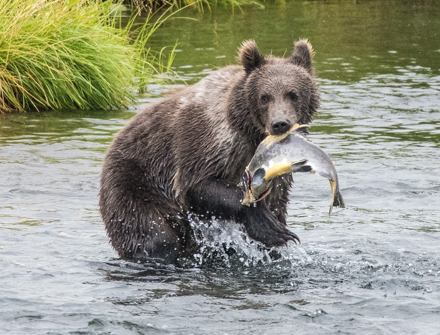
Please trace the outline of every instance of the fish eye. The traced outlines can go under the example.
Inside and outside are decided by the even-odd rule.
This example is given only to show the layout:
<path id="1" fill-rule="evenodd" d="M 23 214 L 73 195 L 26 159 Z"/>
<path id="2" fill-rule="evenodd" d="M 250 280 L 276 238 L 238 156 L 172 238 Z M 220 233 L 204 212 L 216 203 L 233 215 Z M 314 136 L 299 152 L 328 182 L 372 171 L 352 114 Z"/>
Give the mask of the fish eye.
<path id="1" fill-rule="evenodd" d="M 264 104 L 268 103 L 271 99 L 271 96 L 267 94 L 263 94 L 265 95 L 262 95 L 260 99 L 263 104 Z"/>
<path id="2" fill-rule="evenodd" d="M 298 95 L 294 92 L 290 91 L 292 92 L 290 92 L 287 94 L 290 100 L 295 101 L 299 100 L 298 99 Z"/>

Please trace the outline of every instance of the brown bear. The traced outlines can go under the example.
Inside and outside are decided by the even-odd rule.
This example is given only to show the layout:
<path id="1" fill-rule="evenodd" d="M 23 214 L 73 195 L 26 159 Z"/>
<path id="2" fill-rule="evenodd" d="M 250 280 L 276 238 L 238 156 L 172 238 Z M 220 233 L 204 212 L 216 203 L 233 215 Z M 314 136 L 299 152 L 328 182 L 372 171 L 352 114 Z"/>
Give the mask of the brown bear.
<path id="1" fill-rule="evenodd" d="M 289 189 L 292 182 L 291 176 L 276 179 L 272 193 L 255 206 L 248 207 L 241 205 L 243 193 L 238 184 L 259 143 L 269 134 L 281 134 L 287 131 L 296 123 L 303 124 L 310 123 L 319 105 L 319 96 L 312 66 L 313 49 L 306 39 L 294 43 L 293 53 L 287 59 L 261 55 L 254 41 L 245 41 L 238 52 L 242 66 L 234 65 L 219 69 L 193 85 L 175 91 L 135 116 L 115 138 L 106 156 L 101 177 L 100 210 L 111 243 L 122 258 L 144 260 L 150 257 L 159 258 L 166 262 L 175 262 L 178 257 L 191 255 L 198 248 L 189 221 L 194 215 L 208 219 L 230 220 L 242 224 L 249 237 L 269 247 L 277 247 L 300 239 L 286 226 L 286 210 Z"/>

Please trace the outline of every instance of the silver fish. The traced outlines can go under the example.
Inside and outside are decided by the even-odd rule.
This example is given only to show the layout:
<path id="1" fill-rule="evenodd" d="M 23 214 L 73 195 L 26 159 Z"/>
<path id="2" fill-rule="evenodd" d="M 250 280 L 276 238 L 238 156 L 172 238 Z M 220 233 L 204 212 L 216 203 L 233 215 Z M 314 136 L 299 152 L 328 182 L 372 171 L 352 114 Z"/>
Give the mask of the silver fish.
<path id="1" fill-rule="evenodd" d="M 248 205 L 259 201 L 269 194 L 272 188 L 272 181 L 275 177 L 294 172 L 308 172 L 315 173 L 323 177 L 327 178 L 330 182 L 332 193 L 332 201 L 330 207 L 329 214 L 330 216 L 333 206 L 345 207 L 344 202 L 339 187 L 338 176 L 334 164 L 328 155 L 320 148 L 311 142 L 305 137 L 307 125 L 301 125 L 295 124 L 290 131 L 282 135 L 271 135 L 261 142 L 254 155 L 243 176 L 241 184 L 244 194 L 243 205 Z"/>

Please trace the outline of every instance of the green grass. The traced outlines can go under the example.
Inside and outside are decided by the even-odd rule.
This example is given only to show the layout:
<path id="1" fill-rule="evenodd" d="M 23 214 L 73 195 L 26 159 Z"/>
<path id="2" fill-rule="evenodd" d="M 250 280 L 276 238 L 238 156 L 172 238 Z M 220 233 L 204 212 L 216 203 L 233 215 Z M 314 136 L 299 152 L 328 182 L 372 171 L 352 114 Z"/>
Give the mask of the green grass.
<path id="1" fill-rule="evenodd" d="M 135 90 L 146 86 L 154 74 L 163 71 L 163 52 L 154 53 L 147 48 L 148 39 L 167 17 L 167 11 L 152 23 L 150 20 L 133 34 L 134 17 L 121 29 L 121 18 L 115 16 L 114 5 L 110 2 L 79 0 L 0 0 L 0 112 L 52 109 L 96 109 L 119 108 L 135 102 Z M 165 67 L 172 65 L 173 54 L 172 52 Z M 132 41 L 131 36 L 137 36 Z"/>
<path id="2" fill-rule="evenodd" d="M 232 9 L 237 8 L 241 9 L 241 5 L 246 5 L 253 4 L 264 8 L 263 4 L 266 0 L 260 1 L 262 0 L 125 0 L 126 3 L 133 5 L 140 10 L 150 11 L 148 10 L 164 7 L 168 7 L 176 9 L 180 9 L 186 7 L 191 7 L 196 9 L 200 11 L 200 12 L 204 12 L 207 7 L 208 11 L 217 6 L 221 6 L 228 7 Z"/>

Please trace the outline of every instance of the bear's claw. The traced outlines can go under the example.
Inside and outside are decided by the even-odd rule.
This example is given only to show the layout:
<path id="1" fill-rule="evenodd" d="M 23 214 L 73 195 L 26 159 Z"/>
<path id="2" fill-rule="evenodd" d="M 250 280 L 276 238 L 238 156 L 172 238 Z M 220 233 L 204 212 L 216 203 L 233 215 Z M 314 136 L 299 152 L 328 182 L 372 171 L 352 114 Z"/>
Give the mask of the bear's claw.
<path id="1" fill-rule="evenodd" d="M 277 217 L 270 212 L 264 202 L 261 202 L 255 207 L 248 208 L 249 219 L 244 222 L 246 230 L 250 237 L 265 244 L 268 247 L 280 247 L 286 245 L 289 241 L 293 241 L 295 244 L 300 243 L 299 237 L 278 220 Z"/>

